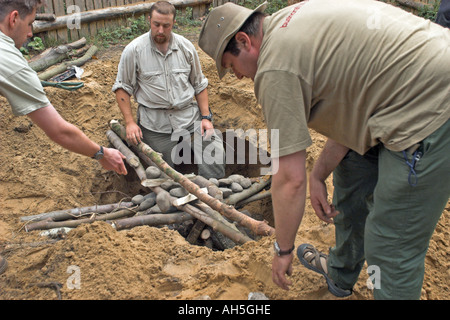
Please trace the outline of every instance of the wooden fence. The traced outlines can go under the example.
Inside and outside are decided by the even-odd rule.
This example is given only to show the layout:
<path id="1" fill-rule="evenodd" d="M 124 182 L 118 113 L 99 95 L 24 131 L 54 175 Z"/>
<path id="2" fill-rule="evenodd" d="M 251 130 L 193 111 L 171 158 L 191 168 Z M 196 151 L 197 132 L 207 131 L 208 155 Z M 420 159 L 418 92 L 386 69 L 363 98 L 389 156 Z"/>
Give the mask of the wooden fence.
<path id="1" fill-rule="evenodd" d="M 99 30 L 126 25 L 128 18 L 132 17 L 136 18 L 148 12 L 152 4 L 155 0 L 150 1 L 148 0 L 46 0 L 45 5 L 40 9 L 39 13 L 54 14 L 57 19 L 53 22 L 46 22 L 36 21 L 33 27 L 36 34 L 45 32 L 46 36 L 51 39 L 55 39 L 62 42 L 73 41 L 77 40 L 83 37 L 95 36 Z M 212 0 L 197 0 L 193 1 L 187 0 L 169 0 L 184 15 L 187 7 L 191 7 L 193 17 L 197 18 L 204 15 L 207 11 Z M 97 13 L 103 13 L 106 9 L 116 13 L 112 15 L 105 15 L 105 18 L 96 19 L 92 18 L 86 18 L 88 13 L 92 13 L 89 17 Z M 82 16 L 81 22 L 78 27 L 75 22 L 75 18 L 78 13 Z M 136 10 L 131 10 L 120 12 L 120 9 L 131 9 L 136 7 Z"/>
<path id="2" fill-rule="evenodd" d="M 130 17 L 136 18 L 148 12 L 154 0 L 45 0 L 46 5 L 42 7 L 40 13 L 55 14 L 57 21 L 54 23 L 37 21 L 34 25 L 35 33 L 45 32 L 48 38 L 64 42 L 77 40 L 83 37 L 95 36 L 99 30 L 126 25 Z M 221 5 L 227 2 L 241 3 L 245 3 L 245 0 L 169 0 L 184 15 L 187 7 L 191 7 L 193 18 L 197 18 L 206 14 L 210 5 L 214 7 Z M 433 5 L 436 0 L 384 0 L 386 2 L 398 5 L 407 10 L 417 13 L 418 9 L 424 5 Z M 70 19 L 78 13 L 82 15 L 81 24 L 75 27 L 73 23 L 69 28 L 71 23 Z M 115 14 L 110 15 L 106 14 L 98 18 L 99 13 L 105 13 L 108 9 Z M 299 2 L 304 0 L 288 0 L 287 3 L 291 4 Z M 94 13 L 97 13 L 97 18 L 93 18 Z"/>

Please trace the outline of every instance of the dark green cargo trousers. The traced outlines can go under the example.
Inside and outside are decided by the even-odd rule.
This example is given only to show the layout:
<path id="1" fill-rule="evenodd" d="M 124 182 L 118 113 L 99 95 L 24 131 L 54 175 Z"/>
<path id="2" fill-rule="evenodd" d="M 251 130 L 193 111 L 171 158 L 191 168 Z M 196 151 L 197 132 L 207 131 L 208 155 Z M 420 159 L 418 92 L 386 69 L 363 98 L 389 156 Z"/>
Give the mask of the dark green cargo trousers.
<path id="1" fill-rule="evenodd" d="M 392 152 L 381 145 L 372 149 L 362 157 L 351 150 L 333 173 L 334 192 L 333 203 L 341 213 L 335 218 L 336 238 L 336 246 L 330 249 L 329 260 L 329 275 L 341 288 L 350 289 L 356 282 L 366 259 L 371 275 L 371 279 L 374 285 L 374 299 L 420 299 L 424 273 L 424 260 L 432 234 L 450 196 L 450 123 L 448 122 L 421 142 L 414 155 L 407 152 Z"/>

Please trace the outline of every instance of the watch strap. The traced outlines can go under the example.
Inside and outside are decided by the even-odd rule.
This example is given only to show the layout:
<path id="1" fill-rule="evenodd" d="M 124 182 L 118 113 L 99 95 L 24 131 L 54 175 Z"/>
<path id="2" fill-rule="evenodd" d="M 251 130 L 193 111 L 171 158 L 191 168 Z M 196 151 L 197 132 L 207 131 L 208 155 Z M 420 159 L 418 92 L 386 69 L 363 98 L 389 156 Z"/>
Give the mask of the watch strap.
<path id="1" fill-rule="evenodd" d="M 94 156 L 91 157 L 92 159 L 99 160 L 103 158 L 104 154 L 103 146 L 100 146 L 100 150 L 95 153 Z"/>
<path id="2" fill-rule="evenodd" d="M 274 245 L 275 251 L 278 256 L 287 255 L 291 254 L 294 249 L 295 249 L 295 244 L 291 249 L 285 250 L 281 250 L 281 249 L 277 242 L 275 241 Z"/>

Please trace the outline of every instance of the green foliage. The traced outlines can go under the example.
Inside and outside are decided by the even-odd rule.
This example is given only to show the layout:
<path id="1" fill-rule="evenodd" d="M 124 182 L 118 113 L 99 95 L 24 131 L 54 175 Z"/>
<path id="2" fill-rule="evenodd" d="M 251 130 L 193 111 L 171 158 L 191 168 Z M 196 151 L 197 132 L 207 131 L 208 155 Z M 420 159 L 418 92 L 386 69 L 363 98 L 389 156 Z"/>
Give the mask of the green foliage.
<path id="1" fill-rule="evenodd" d="M 109 47 L 111 45 L 117 44 L 124 40 L 130 40 L 135 38 L 140 35 L 149 31 L 150 27 L 149 23 L 145 16 L 143 15 L 136 19 L 134 18 L 128 18 L 128 26 L 120 26 L 113 28 L 108 28 L 101 30 L 99 30 L 97 35 L 93 41 L 105 47 Z"/>
<path id="2" fill-rule="evenodd" d="M 189 28 L 192 27 L 199 27 L 202 25 L 202 21 L 193 18 L 193 11 L 192 7 L 186 7 L 185 12 L 183 15 L 181 11 L 177 10 L 176 21 L 176 28 L 185 27 Z"/>
<path id="3" fill-rule="evenodd" d="M 285 0 L 270 0 L 272 1 L 268 1 L 268 5 L 266 11 L 265 9 L 265 13 L 269 14 L 269 15 L 287 6 L 289 1 Z M 252 9 L 254 9 L 265 1 L 266 0 L 243 0 L 245 1 L 240 1 L 239 4 L 245 7 Z"/>
<path id="4" fill-rule="evenodd" d="M 418 11 L 418 16 L 422 17 L 429 20 L 434 21 L 436 20 L 437 13 L 439 9 L 441 0 L 436 0 L 433 5 L 426 5 Z"/>

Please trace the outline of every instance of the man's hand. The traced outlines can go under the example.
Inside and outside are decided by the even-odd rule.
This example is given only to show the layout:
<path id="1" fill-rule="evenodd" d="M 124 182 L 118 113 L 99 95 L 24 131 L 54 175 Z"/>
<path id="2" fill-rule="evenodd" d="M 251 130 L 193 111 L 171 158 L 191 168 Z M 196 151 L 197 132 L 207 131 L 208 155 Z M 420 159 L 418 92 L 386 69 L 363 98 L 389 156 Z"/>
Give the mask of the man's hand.
<path id="1" fill-rule="evenodd" d="M 143 137 L 142 131 L 140 127 L 134 122 L 132 123 L 126 124 L 126 137 L 129 142 L 135 145 L 139 144 L 142 141 Z"/>
<path id="2" fill-rule="evenodd" d="M 287 274 L 288 276 L 292 275 L 292 267 L 293 253 L 287 255 L 279 256 L 275 255 L 273 259 L 272 268 L 272 276 L 273 282 L 281 288 L 285 290 L 289 290 L 289 287 L 292 283 L 292 281 L 288 280 L 286 276 Z"/>
<path id="3" fill-rule="evenodd" d="M 202 136 L 204 140 L 209 140 L 214 133 L 214 127 L 211 121 L 207 120 L 208 119 L 203 119 L 201 122 L 201 126 L 200 128 Z"/>
<path id="4" fill-rule="evenodd" d="M 126 158 L 121 152 L 115 149 L 111 148 L 104 148 L 104 154 L 103 158 L 99 160 L 99 162 L 105 170 L 112 170 L 120 174 L 126 175 L 127 171 L 123 160 Z"/>
<path id="5" fill-rule="evenodd" d="M 339 214 L 339 211 L 335 210 L 334 206 L 329 204 L 327 198 L 327 190 L 325 182 L 317 178 L 313 175 L 310 175 L 309 183 L 310 193 L 310 198 L 311 204 L 317 216 L 323 221 L 327 223 L 333 223 L 333 218 Z"/>

